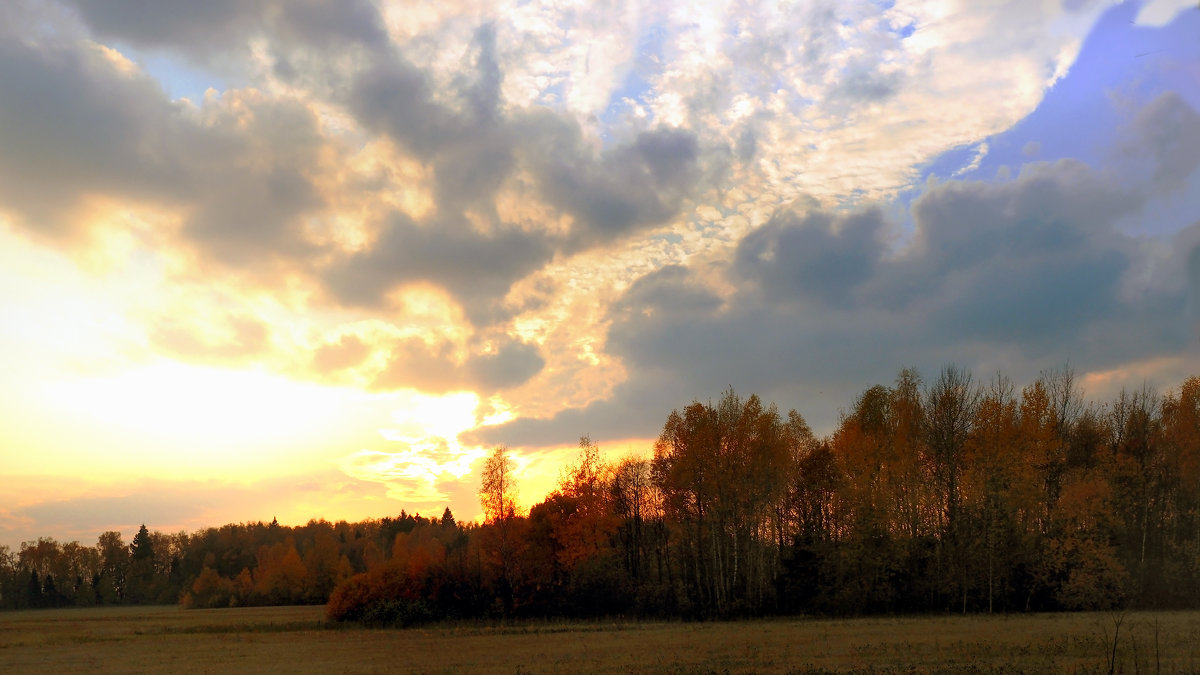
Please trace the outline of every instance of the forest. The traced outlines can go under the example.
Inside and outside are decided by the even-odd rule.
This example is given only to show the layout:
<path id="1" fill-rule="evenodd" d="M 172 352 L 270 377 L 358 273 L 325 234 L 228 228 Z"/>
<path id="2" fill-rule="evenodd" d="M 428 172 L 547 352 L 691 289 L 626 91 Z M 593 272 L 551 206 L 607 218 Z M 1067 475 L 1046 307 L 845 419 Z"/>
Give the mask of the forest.
<path id="1" fill-rule="evenodd" d="M 891 385 L 867 388 L 850 405 L 829 437 L 816 437 L 801 415 L 728 390 L 715 403 L 697 401 L 669 413 L 651 454 L 608 461 L 586 435 L 575 463 L 563 470 L 557 489 L 525 513 L 517 509 L 513 461 L 501 446 L 485 462 L 480 489 L 483 522 L 458 522 L 447 508 L 438 518 L 407 514 L 354 523 L 314 520 L 297 528 L 259 521 L 170 534 L 141 529 L 128 545 L 116 531 L 103 533 L 94 547 L 44 538 L 0 551 L 0 609 L 170 603 L 196 608 L 326 603 L 329 618 L 399 626 L 446 618 L 639 616 L 713 618 L 783 614 L 973 613 L 1200 607 L 1200 376 L 1161 396 L 1148 386 L 1099 403 L 1086 400 L 1070 368 L 1048 371 L 1021 389 L 1001 374 L 982 382 L 952 364 L 927 383 L 915 369 L 902 370 Z"/>

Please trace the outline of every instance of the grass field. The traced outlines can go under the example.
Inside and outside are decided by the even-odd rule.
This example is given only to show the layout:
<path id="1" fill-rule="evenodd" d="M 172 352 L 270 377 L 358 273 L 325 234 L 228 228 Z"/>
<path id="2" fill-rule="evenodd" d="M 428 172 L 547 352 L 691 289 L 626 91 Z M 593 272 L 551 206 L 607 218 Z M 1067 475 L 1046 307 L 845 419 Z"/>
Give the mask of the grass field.
<path id="1" fill-rule="evenodd" d="M 170 607 L 51 610 L 0 613 L 0 673 L 37 672 L 314 672 L 553 673 L 578 672 L 776 672 L 977 673 L 1109 672 L 1115 624 L 1121 622 L 1115 665 L 1119 673 L 1200 672 L 1200 612 L 891 618 L 762 620 L 730 623 L 569 623 L 447 624 L 403 631 L 326 626 L 322 607 L 251 608 L 191 611 Z"/>

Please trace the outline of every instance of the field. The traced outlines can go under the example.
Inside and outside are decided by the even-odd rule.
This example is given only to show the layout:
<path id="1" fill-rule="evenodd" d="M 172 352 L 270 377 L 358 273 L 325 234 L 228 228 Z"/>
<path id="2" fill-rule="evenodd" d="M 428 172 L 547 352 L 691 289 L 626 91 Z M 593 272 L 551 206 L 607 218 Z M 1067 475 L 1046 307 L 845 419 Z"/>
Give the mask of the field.
<path id="1" fill-rule="evenodd" d="M 581 672 L 865 672 L 888 673 L 933 672 L 1021 673 L 1026 672 L 1109 673 L 1115 627 L 1120 622 L 1115 663 L 1118 672 L 1200 672 L 1200 612 L 891 618 L 762 620 L 730 623 L 564 623 L 450 624 L 403 630 L 333 627 L 323 621 L 323 607 L 252 608 L 191 611 L 170 607 L 51 610 L 0 613 L 0 672 L 309 672 L 558 673 Z"/>

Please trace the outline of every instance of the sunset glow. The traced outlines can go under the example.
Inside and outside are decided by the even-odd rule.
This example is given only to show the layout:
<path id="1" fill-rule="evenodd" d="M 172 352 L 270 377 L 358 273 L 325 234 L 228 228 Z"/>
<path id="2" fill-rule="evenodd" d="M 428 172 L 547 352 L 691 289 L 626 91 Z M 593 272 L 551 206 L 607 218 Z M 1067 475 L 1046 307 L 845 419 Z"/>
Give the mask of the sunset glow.
<path id="1" fill-rule="evenodd" d="M 1029 382 L 1042 370 L 1071 365 L 1092 400 L 1148 382 L 1166 391 L 1200 369 L 1200 14 L 1185 0 L 987 3 L 925 0 L 763 3 L 354 2 L 312 6 L 275 1 L 191 4 L 18 0 L 0 7 L 0 545 L 48 535 L 92 542 L 103 529 L 190 529 L 232 521 L 377 518 L 405 511 L 479 518 L 479 469 L 495 446 L 509 447 L 525 508 L 550 492 L 586 434 L 612 458 L 649 454 L 670 410 L 733 388 L 800 411 L 819 435 L 830 432 L 853 395 L 909 366 L 931 371 L 948 362 Z"/>

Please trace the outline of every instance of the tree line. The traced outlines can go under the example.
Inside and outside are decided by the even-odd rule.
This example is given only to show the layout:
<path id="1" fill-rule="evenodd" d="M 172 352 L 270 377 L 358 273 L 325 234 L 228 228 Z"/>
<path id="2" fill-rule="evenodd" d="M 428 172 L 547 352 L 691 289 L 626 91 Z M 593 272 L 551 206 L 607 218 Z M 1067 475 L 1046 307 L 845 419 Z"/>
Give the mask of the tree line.
<path id="1" fill-rule="evenodd" d="M 498 447 L 485 465 L 480 498 L 485 518 L 457 547 L 435 533 L 410 537 L 386 564 L 339 585 L 328 604 L 332 618 L 404 623 L 433 617 L 611 615 L 721 617 L 786 613 L 1012 612 L 1200 606 L 1200 377 L 1161 397 L 1147 386 L 1102 404 L 1086 402 L 1070 368 L 1047 372 L 1021 390 L 1000 374 L 981 384 L 959 367 L 947 366 L 928 384 L 915 369 L 901 370 L 892 386 L 872 386 L 856 398 L 828 438 L 817 438 L 801 415 L 728 391 L 715 403 L 694 402 L 669 414 L 650 458 L 632 457 L 608 464 L 586 436 L 577 463 L 565 470 L 557 489 L 523 515 L 516 511 L 511 459 Z"/>
<path id="2" fill-rule="evenodd" d="M 24 544 L 17 554 L 0 547 L 0 608 L 179 601 L 189 607 L 326 602 L 331 619 L 404 624 L 439 618 L 627 615 L 707 618 L 781 613 L 1006 612 L 1200 606 L 1200 377 L 1161 397 L 1147 386 L 1103 403 L 1086 402 L 1070 369 L 1047 372 L 1021 390 L 1001 374 L 982 383 L 960 368 L 948 365 L 928 384 L 914 369 L 901 370 L 892 386 L 873 386 L 856 397 L 829 437 L 816 437 L 800 414 L 726 391 L 716 403 L 696 401 L 669 414 L 651 455 L 608 462 L 586 436 L 575 464 L 565 468 L 557 488 L 526 513 L 518 511 L 513 464 L 504 447 L 496 448 L 485 463 L 481 485 L 482 523 L 457 523 L 448 508 L 439 519 L 410 515 L 356 523 L 315 521 L 299 527 L 251 523 L 170 535 L 141 530 L 128 547 L 117 532 L 104 533 L 94 548 L 42 539 Z"/>
<path id="3" fill-rule="evenodd" d="M 0 545 L 0 609 L 15 609 L 107 605 L 174 604 L 198 608 L 325 603 L 337 584 L 390 558 L 396 536 L 434 523 L 453 531 L 458 527 L 448 508 L 439 519 L 407 514 L 354 523 L 313 520 L 298 528 L 262 522 L 223 525 L 190 533 L 165 534 L 142 527 L 128 545 L 117 531 L 103 532 L 94 547 L 46 538 L 23 543 L 17 552 Z"/>

